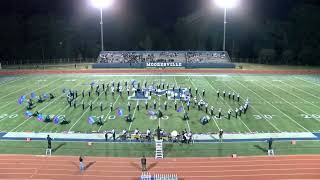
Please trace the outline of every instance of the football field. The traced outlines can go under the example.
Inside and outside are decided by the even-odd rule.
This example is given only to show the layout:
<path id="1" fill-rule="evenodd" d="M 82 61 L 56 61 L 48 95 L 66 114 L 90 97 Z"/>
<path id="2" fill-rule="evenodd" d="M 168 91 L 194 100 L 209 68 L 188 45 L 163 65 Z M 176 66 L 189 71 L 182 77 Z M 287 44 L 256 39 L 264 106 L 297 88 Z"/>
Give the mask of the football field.
<path id="1" fill-rule="evenodd" d="M 248 75 L 226 74 L 209 75 L 185 74 L 121 75 L 83 74 L 63 74 L 59 75 L 38 75 L 0 76 L 0 132 L 80 132 L 85 133 L 109 131 L 114 128 L 118 133 L 124 129 L 131 131 L 137 128 L 144 133 L 149 127 L 152 131 L 159 126 L 168 132 L 175 130 L 180 131 L 186 129 L 198 134 L 216 133 L 221 129 L 229 133 L 296 132 L 320 132 L 320 76 L 308 75 Z M 120 81 L 123 87 L 125 82 L 139 82 L 142 87 L 146 81 L 148 85 L 169 84 L 170 89 L 174 86 L 188 89 L 190 87 L 195 96 L 195 89 L 198 88 L 197 99 L 202 99 L 208 103 L 208 114 L 203 108 L 199 111 L 192 98 L 189 112 L 185 103 L 177 100 L 178 112 L 174 106 L 174 100 L 167 99 L 165 95 L 152 95 L 148 101 L 149 107 L 145 110 L 145 100 L 139 101 L 140 109 L 136 106 L 137 100 L 130 100 L 132 111 L 128 112 L 128 98 L 126 88 L 121 97 L 117 92 L 113 97 L 109 90 L 106 95 L 102 90 L 102 83 L 110 84 L 112 80 L 116 83 Z M 58 117 L 64 117 L 71 123 L 63 125 L 50 122 L 39 121 L 37 117 L 26 116 L 27 98 L 28 100 L 33 92 L 37 96 L 52 93 L 57 97 L 53 99 L 47 99 L 42 103 L 38 103 L 34 97 L 35 107 L 29 111 L 33 113 L 37 111 L 45 116 Z M 234 111 L 230 120 L 225 117 L 229 109 L 234 110 L 244 103 L 248 97 L 250 106 L 246 114 L 242 114 L 240 118 L 234 118 Z M 211 116 L 208 124 L 202 125 L 199 120 L 202 116 L 209 116 L 211 105 L 215 108 L 214 113 L 218 114 L 218 109 L 221 108 L 222 117 Z M 79 92 L 76 101 L 77 106 L 69 106 L 67 99 L 67 93 L 69 89 Z M 222 96 L 222 91 L 240 93 L 240 102 Z M 89 117 L 96 121 L 101 118 L 105 123 L 101 126 L 87 122 Z M 160 119 L 153 115 L 150 111 L 158 112 L 159 104 L 164 116 Z M 129 113 L 134 117 L 133 122 L 126 122 L 125 118 Z M 95 93 L 96 85 L 100 86 L 101 92 L 99 96 Z M 189 120 L 183 120 L 184 111 L 188 111 Z M 18 102 L 21 96 L 25 96 L 26 100 L 19 104 Z M 94 88 L 89 98 L 88 94 L 91 88 L 92 83 Z M 165 100 L 168 105 L 168 110 L 163 109 Z M 157 104 L 157 108 L 153 109 L 154 100 Z M 92 112 L 89 107 L 91 101 L 93 105 Z M 110 111 L 110 104 L 113 104 L 113 111 Z M 85 110 L 82 109 L 82 101 L 85 105 Z M 86 91 L 83 99 L 81 92 Z M 201 93 L 205 88 L 205 96 Z M 216 97 L 219 89 L 220 97 Z M 99 106 L 102 102 L 102 112 Z"/>

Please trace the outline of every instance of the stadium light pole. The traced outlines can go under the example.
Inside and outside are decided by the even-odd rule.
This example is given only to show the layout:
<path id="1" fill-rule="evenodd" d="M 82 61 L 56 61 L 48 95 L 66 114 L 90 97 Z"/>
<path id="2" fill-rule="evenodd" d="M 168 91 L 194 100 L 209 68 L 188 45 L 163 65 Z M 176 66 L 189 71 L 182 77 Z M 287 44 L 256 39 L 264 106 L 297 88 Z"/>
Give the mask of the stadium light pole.
<path id="1" fill-rule="evenodd" d="M 91 0 L 92 5 L 96 8 L 100 9 L 100 18 L 101 34 L 101 51 L 104 51 L 104 45 L 103 28 L 103 9 L 106 8 L 110 7 L 113 3 L 113 0 Z"/>
<path id="2" fill-rule="evenodd" d="M 230 9 L 236 7 L 239 2 L 237 1 L 239 0 L 215 0 L 216 5 L 217 5 L 222 8 L 224 9 L 224 25 L 223 42 L 223 51 L 225 51 L 226 47 L 226 28 L 227 20 L 226 22 L 227 16 L 227 9 Z"/>

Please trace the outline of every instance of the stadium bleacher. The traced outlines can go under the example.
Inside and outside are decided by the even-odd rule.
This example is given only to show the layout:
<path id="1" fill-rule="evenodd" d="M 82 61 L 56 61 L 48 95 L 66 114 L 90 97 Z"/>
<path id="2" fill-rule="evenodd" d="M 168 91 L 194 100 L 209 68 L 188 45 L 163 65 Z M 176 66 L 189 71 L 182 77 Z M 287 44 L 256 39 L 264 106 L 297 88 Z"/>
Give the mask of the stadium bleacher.
<path id="1" fill-rule="evenodd" d="M 167 62 L 176 63 L 230 63 L 231 61 L 229 56 L 227 52 L 221 51 L 102 51 L 98 58 L 98 63 L 142 63 L 149 62 L 153 63 L 158 62 L 169 63 Z"/>

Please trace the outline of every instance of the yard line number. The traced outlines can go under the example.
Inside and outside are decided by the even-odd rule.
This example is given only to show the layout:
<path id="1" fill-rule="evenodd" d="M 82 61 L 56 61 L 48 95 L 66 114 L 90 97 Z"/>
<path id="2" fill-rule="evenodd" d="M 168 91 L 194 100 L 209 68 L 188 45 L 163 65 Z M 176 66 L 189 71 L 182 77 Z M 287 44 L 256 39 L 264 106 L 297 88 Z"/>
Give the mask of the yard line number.
<path id="1" fill-rule="evenodd" d="M 271 115 L 265 114 L 263 115 L 253 115 L 253 117 L 257 120 L 269 120 L 274 119 L 272 118 L 276 115 Z"/>
<path id="2" fill-rule="evenodd" d="M 12 115 L 6 114 L 1 114 L 0 116 L 0 120 L 3 119 L 7 118 L 11 119 L 19 117 L 18 116 L 18 114 L 10 114 Z"/>
<path id="3" fill-rule="evenodd" d="M 301 114 L 301 116 L 305 119 L 320 119 L 320 114 Z"/>

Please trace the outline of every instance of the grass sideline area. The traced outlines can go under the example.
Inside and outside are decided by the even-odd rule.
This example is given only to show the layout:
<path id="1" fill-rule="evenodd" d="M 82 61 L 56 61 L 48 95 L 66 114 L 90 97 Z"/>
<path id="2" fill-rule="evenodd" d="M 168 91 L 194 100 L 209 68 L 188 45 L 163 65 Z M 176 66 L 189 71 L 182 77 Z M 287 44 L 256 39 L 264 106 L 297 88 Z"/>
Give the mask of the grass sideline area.
<path id="1" fill-rule="evenodd" d="M 231 154 L 236 154 L 239 156 L 258 156 L 267 154 L 267 143 L 257 142 L 244 142 L 240 143 L 211 143 L 189 144 L 164 144 L 164 157 L 222 157 L 231 156 Z M 155 149 L 154 144 L 134 143 L 93 143 L 90 147 L 87 143 L 81 142 L 53 142 L 53 155 L 77 156 L 80 155 L 106 157 L 140 157 L 143 155 L 150 157 L 154 157 L 154 151 Z M 0 154 L 20 154 L 45 155 L 45 148 L 47 145 L 46 141 L 37 142 L 9 141 L 0 141 Z M 295 145 L 292 145 L 291 142 L 278 142 L 274 141 L 273 145 L 276 155 L 314 154 L 319 154 L 320 145 L 320 141 L 297 141 Z"/>

